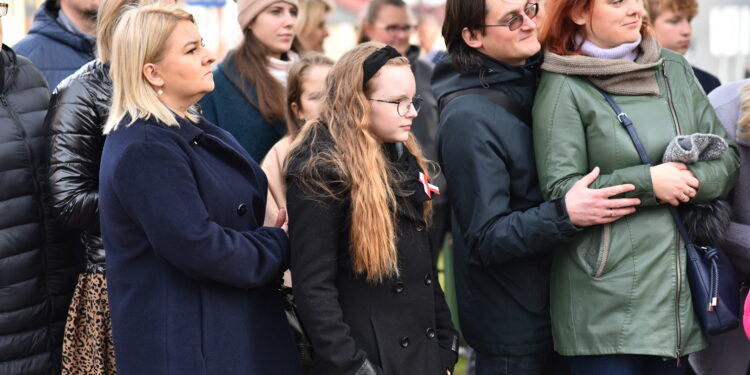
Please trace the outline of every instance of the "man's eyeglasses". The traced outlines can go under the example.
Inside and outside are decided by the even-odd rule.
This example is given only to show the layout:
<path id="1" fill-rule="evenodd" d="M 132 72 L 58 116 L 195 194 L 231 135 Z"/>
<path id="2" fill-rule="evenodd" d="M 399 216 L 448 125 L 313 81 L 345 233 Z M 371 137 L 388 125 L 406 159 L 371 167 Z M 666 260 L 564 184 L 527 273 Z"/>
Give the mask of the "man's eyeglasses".
<path id="1" fill-rule="evenodd" d="M 367 100 L 380 102 L 385 103 L 396 104 L 397 114 L 402 117 L 406 116 L 411 106 L 413 106 L 416 112 L 418 113 L 421 107 L 423 100 L 423 98 L 419 96 L 415 96 L 415 97 L 411 99 L 405 98 L 398 100 L 392 100 L 374 99 L 370 98 Z"/>
<path id="2" fill-rule="evenodd" d="M 392 25 L 377 24 L 376 26 L 381 28 L 385 30 L 386 32 L 391 33 L 395 33 L 400 31 L 403 32 L 409 33 L 413 31 L 413 30 L 417 28 L 413 25 L 408 24 L 406 25 L 400 25 L 390 24 Z"/>
<path id="3" fill-rule="evenodd" d="M 0 17 L 6 16 L 7 15 L 9 6 L 8 3 L 0 3 Z"/>
<path id="4" fill-rule="evenodd" d="M 485 27 L 492 27 L 507 26 L 512 31 L 516 30 L 522 26 L 524 22 L 524 14 L 530 19 L 533 19 L 538 14 L 539 4 L 537 3 L 531 3 L 523 10 L 523 14 L 518 14 L 510 18 L 507 23 L 501 24 L 497 24 L 485 25 Z"/>

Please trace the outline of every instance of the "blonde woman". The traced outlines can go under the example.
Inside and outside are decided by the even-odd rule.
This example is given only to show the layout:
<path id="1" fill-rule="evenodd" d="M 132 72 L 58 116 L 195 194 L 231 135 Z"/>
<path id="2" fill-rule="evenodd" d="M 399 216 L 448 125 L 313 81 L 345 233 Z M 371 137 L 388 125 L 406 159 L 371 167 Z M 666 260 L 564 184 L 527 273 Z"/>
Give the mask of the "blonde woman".
<path id="1" fill-rule="evenodd" d="M 329 0 L 299 0 L 300 14 L 296 27 L 297 34 L 302 46 L 305 51 L 311 51 L 324 52 L 323 45 L 325 39 L 330 35 L 326 25 L 326 17 L 333 11 L 333 6 Z"/>
<path id="2" fill-rule="evenodd" d="M 55 91 L 50 102 L 50 112 L 45 121 L 45 127 L 49 129 L 51 146 L 49 176 L 49 184 L 56 213 L 68 230 L 80 232 L 77 260 L 78 280 L 66 321 L 62 355 L 63 361 L 62 374 L 116 374 L 106 280 L 105 251 L 102 243 L 99 225 L 98 193 L 99 183 L 99 164 L 105 138 L 102 131 L 109 114 L 112 86 L 109 71 L 112 37 L 119 17 L 127 7 L 156 2 L 156 0 L 102 0 L 97 18 L 97 40 L 98 58 L 87 64 L 62 82 Z"/>
<path id="3" fill-rule="evenodd" d="M 325 98 L 318 121 L 307 125 L 295 141 L 289 154 L 286 178 L 292 252 L 291 268 L 295 297 L 303 323 L 314 347 L 315 364 L 311 374 L 410 374 L 444 374 L 452 370 L 457 357 L 457 338 L 432 260 L 426 226 L 429 221 L 432 197 L 438 192 L 430 182 L 426 161 L 410 132 L 412 123 L 422 104 L 408 62 L 393 47 L 370 41 L 345 54 L 334 66 L 327 77 Z"/>
<path id="4" fill-rule="evenodd" d="M 230 134 L 200 118 L 193 105 L 214 87 L 211 69 L 214 56 L 204 48 L 192 16 L 179 8 L 150 6 L 127 11 L 117 26 L 112 46 L 111 71 L 114 92 L 110 116 L 103 130 L 107 137 L 102 156 L 100 174 L 100 202 L 102 235 L 107 252 L 107 277 L 118 372 L 122 374 L 301 374 L 300 363 L 276 288 L 289 259 L 288 241 L 281 228 L 262 227 L 267 187 L 264 173 Z"/>

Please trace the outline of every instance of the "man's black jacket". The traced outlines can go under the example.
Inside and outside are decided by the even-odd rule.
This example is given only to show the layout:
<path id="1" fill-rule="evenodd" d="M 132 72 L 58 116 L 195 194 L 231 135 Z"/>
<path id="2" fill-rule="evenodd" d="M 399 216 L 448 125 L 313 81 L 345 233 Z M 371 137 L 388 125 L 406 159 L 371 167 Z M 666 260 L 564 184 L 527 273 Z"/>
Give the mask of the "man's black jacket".
<path id="1" fill-rule="evenodd" d="M 455 278 L 461 328 L 467 342 L 479 352 L 497 355 L 524 355 L 551 350 L 551 337 L 548 296 L 551 253 L 557 243 L 569 239 L 578 229 L 568 219 L 563 202 L 544 202 L 538 183 L 534 155 L 531 128 L 503 108 L 482 95 L 471 94 L 457 97 L 447 104 L 440 115 L 438 142 L 440 162 L 448 182 L 455 250 Z M 437 63 L 433 76 L 433 90 L 438 99 L 458 90 L 477 87 L 487 87 L 502 91 L 529 112 L 534 98 L 541 56 L 537 54 L 527 65 L 512 67 L 484 56 L 483 68 L 463 74 L 452 69 L 449 56 Z"/>

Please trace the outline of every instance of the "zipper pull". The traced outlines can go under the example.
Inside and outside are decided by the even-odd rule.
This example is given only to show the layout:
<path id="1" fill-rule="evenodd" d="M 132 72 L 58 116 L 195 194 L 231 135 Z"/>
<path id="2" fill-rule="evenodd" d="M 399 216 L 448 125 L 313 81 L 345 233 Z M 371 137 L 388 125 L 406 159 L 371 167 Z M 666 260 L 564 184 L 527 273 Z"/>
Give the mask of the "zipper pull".
<path id="1" fill-rule="evenodd" d="M 666 67 L 666 63 L 664 60 L 661 65 L 662 67 L 662 71 L 665 77 L 669 77 Z"/>
<path id="2" fill-rule="evenodd" d="M 681 367 L 682 364 L 681 359 L 680 350 L 678 347 L 676 350 L 676 357 L 677 355 L 676 361 L 677 367 Z"/>

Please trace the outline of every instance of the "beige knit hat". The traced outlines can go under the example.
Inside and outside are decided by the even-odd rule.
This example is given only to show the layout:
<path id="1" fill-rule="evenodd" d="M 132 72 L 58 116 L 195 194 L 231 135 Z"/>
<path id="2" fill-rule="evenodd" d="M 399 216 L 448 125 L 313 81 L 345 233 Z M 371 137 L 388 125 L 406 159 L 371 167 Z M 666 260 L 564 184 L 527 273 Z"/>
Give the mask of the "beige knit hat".
<path id="1" fill-rule="evenodd" d="M 298 0 L 237 0 L 238 16 L 238 20 L 239 24 L 243 30 L 248 27 L 258 14 L 262 12 L 267 7 L 278 2 L 285 2 L 293 5 L 299 7 Z"/>

